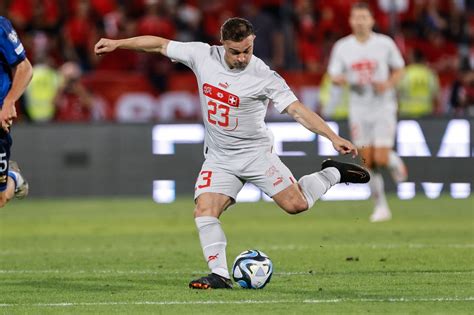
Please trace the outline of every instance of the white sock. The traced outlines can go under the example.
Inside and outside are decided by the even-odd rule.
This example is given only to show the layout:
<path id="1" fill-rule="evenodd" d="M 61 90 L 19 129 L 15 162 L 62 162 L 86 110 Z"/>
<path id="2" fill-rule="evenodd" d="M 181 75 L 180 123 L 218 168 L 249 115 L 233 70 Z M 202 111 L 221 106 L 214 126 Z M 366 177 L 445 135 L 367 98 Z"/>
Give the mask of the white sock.
<path id="1" fill-rule="evenodd" d="M 308 209 L 312 207 L 319 198 L 326 193 L 329 188 L 340 182 L 340 174 L 338 170 L 334 167 L 329 167 L 325 169 L 302 177 L 301 177 L 298 182 L 306 199 L 308 203 Z"/>
<path id="2" fill-rule="evenodd" d="M 371 195 L 375 202 L 375 206 L 378 207 L 383 207 L 388 208 L 388 202 L 387 204 L 384 188 L 384 181 L 381 173 L 374 171 L 375 170 L 370 170 L 370 175 L 371 177 L 369 182 L 369 186 L 371 191 Z"/>
<path id="3" fill-rule="evenodd" d="M 228 279 L 230 279 L 230 277 L 227 265 L 226 254 L 226 246 L 227 244 L 225 235 L 219 220 L 217 218 L 210 216 L 203 216 L 201 217 L 196 217 L 195 221 L 198 231 L 202 249 L 206 261 L 211 272 L 219 275 Z"/>
<path id="4" fill-rule="evenodd" d="M 19 187 L 24 184 L 24 179 L 21 174 L 15 171 L 10 171 L 12 170 L 8 171 L 8 176 L 12 178 L 14 180 L 15 186 L 15 190 L 13 191 L 16 191 L 18 187 Z"/>
<path id="5" fill-rule="evenodd" d="M 407 173 L 405 165 L 402 160 L 397 154 L 396 152 L 392 150 L 389 154 L 388 164 L 388 168 L 394 181 L 397 183 L 399 183 L 407 180 Z"/>

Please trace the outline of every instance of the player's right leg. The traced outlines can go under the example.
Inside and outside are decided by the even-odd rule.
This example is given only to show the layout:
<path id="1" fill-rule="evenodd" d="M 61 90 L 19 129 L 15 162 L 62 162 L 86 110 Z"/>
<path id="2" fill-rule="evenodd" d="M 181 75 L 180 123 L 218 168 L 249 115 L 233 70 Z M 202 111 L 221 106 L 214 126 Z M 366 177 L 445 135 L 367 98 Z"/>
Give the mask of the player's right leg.
<path id="1" fill-rule="evenodd" d="M 400 173 L 395 175 L 396 180 L 404 181 L 406 178 L 406 169 L 400 158 L 394 160 L 394 155 L 390 160 L 390 154 L 392 154 L 395 140 L 397 122 L 395 108 L 397 107 L 394 105 L 387 108 L 383 113 L 379 111 L 379 115 L 375 115 L 373 120 L 372 141 L 373 151 L 374 175 L 369 185 L 376 203 L 374 211 L 370 218 L 370 222 L 378 222 L 390 220 L 392 216 L 391 212 L 385 197 L 384 185 L 384 181 L 381 173 L 377 172 L 380 168 L 385 168 L 391 171 L 391 167 L 395 167 L 399 169 Z"/>
<path id="2" fill-rule="evenodd" d="M 188 287 L 196 289 L 207 289 L 232 288 L 232 284 L 227 264 L 226 253 L 226 248 L 227 242 L 219 217 L 235 200 L 238 193 L 243 186 L 243 182 L 225 168 L 226 163 L 215 163 L 210 160 L 206 160 L 201 170 L 195 186 L 195 198 L 196 206 L 194 212 L 195 221 L 199 235 L 201 245 L 205 259 L 211 272 L 210 274 L 190 282 Z"/>
<path id="3" fill-rule="evenodd" d="M 385 194 L 384 183 L 383 177 L 379 170 L 387 165 L 388 161 L 388 152 L 392 149 L 388 148 L 378 148 L 370 147 L 365 149 L 363 148 L 359 151 L 362 158 L 366 158 L 371 160 L 373 165 L 370 170 L 371 176 L 371 180 L 369 183 L 369 187 L 371 191 L 371 196 L 375 204 L 374 209 L 370 217 L 370 222 L 380 222 L 390 220 L 392 216 Z"/>
<path id="4" fill-rule="evenodd" d="M 196 200 L 196 205 L 194 213 L 195 221 L 198 231 L 201 245 L 205 259 L 211 272 L 211 274 L 189 282 L 189 287 L 194 289 L 227 288 L 232 288 L 232 282 L 231 282 L 226 259 L 226 249 L 227 241 L 219 219 L 218 219 L 225 209 L 232 204 L 231 198 L 223 194 L 207 192 L 200 195 Z"/>

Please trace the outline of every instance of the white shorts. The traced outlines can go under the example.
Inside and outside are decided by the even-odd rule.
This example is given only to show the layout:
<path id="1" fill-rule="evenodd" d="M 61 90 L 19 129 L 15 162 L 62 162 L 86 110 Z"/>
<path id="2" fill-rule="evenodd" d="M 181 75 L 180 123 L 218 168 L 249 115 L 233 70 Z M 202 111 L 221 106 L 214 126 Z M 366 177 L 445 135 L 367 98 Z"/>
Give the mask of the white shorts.
<path id="1" fill-rule="evenodd" d="M 266 194 L 271 197 L 295 183 L 296 181 L 292 173 L 281 161 L 278 155 L 267 150 L 263 151 L 250 155 L 246 154 L 218 157 L 212 156 L 208 156 L 204 162 L 196 182 L 194 198 L 196 200 L 198 196 L 206 192 L 219 193 L 231 197 L 235 203 L 237 195 L 242 188 L 245 182 L 250 182 L 262 190 Z"/>
<path id="2" fill-rule="evenodd" d="M 395 110 L 388 109 L 383 111 L 365 112 L 351 112 L 349 120 L 352 141 L 356 147 L 360 148 L 363 147 L 384 147 L 393 148 L 396 134 L 397 119 Z"/>

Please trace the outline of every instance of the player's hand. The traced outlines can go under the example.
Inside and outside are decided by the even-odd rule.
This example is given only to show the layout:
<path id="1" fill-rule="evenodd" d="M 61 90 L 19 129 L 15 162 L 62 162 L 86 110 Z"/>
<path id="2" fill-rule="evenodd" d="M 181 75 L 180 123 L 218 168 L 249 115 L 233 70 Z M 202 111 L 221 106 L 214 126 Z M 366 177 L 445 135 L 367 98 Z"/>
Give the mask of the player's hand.
<path id="1" fill-rule="evenodd" d="M 10 130 L 11 125 L 12 126 L 13 121 L 17 116 L 16 110 L 14 102 L 10 102 L 6 100 L 3 104 L 2 107 L 0 111 L 0 120 L 1 128 L 7 132 L 7 134 Z"/>
<path id="2" fill-rule="evenodd" d="M 10 128 L 12 125 L 12 120 L 10 120 L 6 122 L 2 121 L 1 126 L 4 131 L 8 133 L 10 132 Z"/>
<path id="3" fill-rule="evenodd" d="M 389 81 L 383 81 L 381 82 L 373 82 L 372 85 L 376 93 L 380 94 L 383 93 L 392 87 L 392 86 Z"/>
<path id="4" fill-rule="evenodd" d="M 332 83 L 336 85 L 345 85 L 347 82 L 347 80 L 345 76 L 343 75 L 340 75 L 336 76 L 332 76 L 331 79 Z"/>
<path id="5" fill-rule="evenodd" d="M 101 38 L 96 44 L 94 48 L 94 51 L 96 55 L 102 55 L 113 51 L 117 48 L 117 44 L 118 45 L 116 40 L 107 39 L 105 38 Z"/>
<path id="6" fill-rule="evenodd" d="M 351 154 L 354 159 L 358 154 L 357 148 L 349 141 L 341 137 L 337 137 L 332 143 L 336 151 L 337 151 L 341 154 Z"/>

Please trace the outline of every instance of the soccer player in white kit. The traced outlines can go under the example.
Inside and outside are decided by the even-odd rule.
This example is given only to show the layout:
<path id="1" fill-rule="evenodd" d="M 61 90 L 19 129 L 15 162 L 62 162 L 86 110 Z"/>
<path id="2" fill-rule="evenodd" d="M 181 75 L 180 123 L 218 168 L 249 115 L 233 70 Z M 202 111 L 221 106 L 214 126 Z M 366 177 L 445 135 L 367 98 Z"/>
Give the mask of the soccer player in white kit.
<path id="1" fill-rule="evenodd" d="M 119 40 L 102 39 L 95 45 L 95 53 L 99 55 L 113 51 L 118 48 L 160 53 L 191 68 L 197 77 L 204 124 L 206 128 L 204 150 L 205 160 L 195 185 L 195 205 L 194 215 L 205 259 L 212 274 L 192 281 L 188 286 L 198 289 L 221 288 L 232 288 L 225 252 L 227 241 L 219 220 L 220 215 L 233 203 L 245 182 L 251 182 L 271 197 L 286 212 L 294 214 L 307 210 L 332 186 L 338 183 L 367 183 L 371 175 L 358 165 L 327 160 L 322 163 L 322 170 L 305 176 L 297 182 L 291 172 L 274 153 L 272 135 L 263 121 L 270 99 L 280 112 L 288 114 L 308 129 L 330 139 L 335 149 L 342 154 L 358 155 L 354 144 L 336 135 L 319 116 L 300 103 L 283 79 L 253 54 L 254 33 L 252 25 L 246 19 L 232 18 L 224 23 L 221 29 L 221 47 L 198 42 L 183 43 L 152 36 L 143 36 Z"/>
<path id="2" fill-rule="evenodd" d="M 396 131 L 397 117 L 397 107 L 396 96 L 394 88 L 403 75 L 404 61 L 393 40 L 389 37 L 372 31 L 374 21 L 371 11 L 366 3 L 357 3 L 352 6 L 349 21 L 353 33 L 337 41 L 333 48 L 328 68 L 328 72 L 333 83 L 337 85 L 348 84 L 350 88 L 349 115 L 349 122 L 352 140 L 357 147 L 363 161 L 371 173 L 371 179 L 369 184 L 375 204 L 375 208 L 370 218 L 373 223 L 391 219 L 391 212 L 385 197 L 383 178 L 379 169 L 387 166 L 395 182 L 401 182 L 406 180 L 407 174 L 406 168 L 402 161 L 393 150 Z"/>

